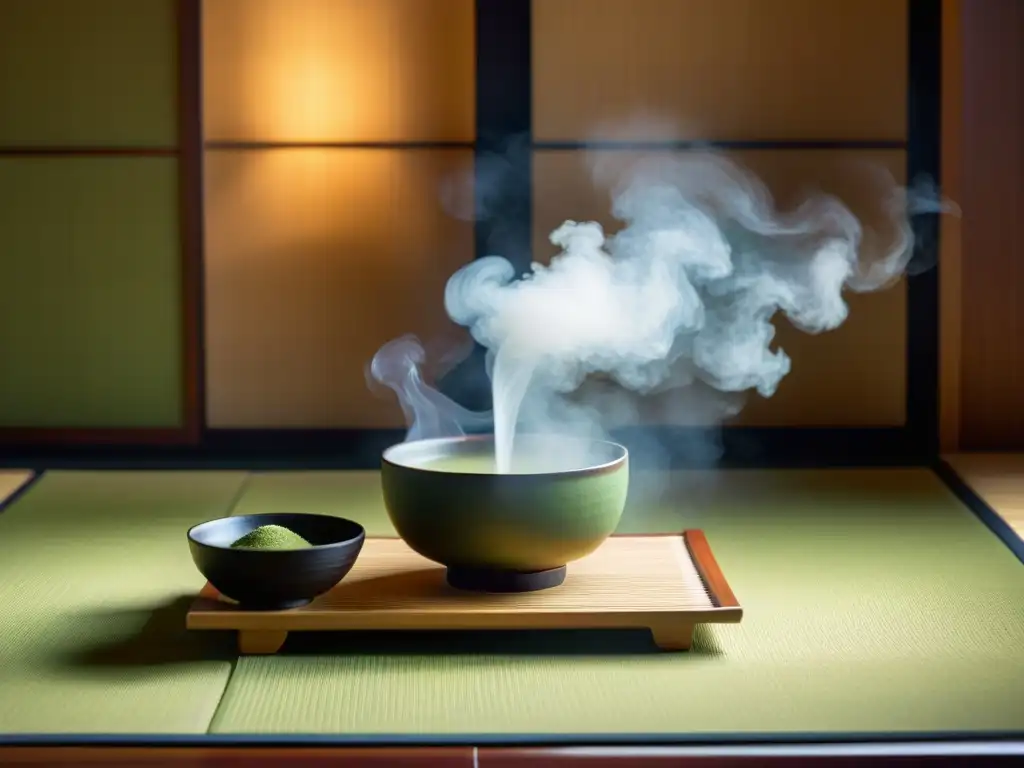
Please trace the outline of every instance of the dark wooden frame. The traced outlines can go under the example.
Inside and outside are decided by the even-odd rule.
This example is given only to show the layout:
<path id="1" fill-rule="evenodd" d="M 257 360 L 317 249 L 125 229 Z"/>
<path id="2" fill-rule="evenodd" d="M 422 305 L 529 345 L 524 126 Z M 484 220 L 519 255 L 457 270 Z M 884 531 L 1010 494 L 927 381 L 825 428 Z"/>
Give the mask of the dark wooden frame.
<path id="1" fill-rule="evenodd" d="M 156 153 L 177 155 L 180 161 L 184 349 L 184 426 L 180 429 L 0 429 L 0 463 L 28 463 L 45 467 L 92 462 L 99 464 L 165 461 L 177 464 L 215 462 L 246 466 L 296 466 L 377 467 L 381 449 L 403 437 L 400 430 L 326 429 L 322 430 L 208 429 L 205 422 L 203 299 L 203 152 L 308 145 L 273 142 L 203 142 L 201 108 L 201 0 L 178 0 L 180 135 L 177 149 L 136 150 L 77 147 L 0 150 L 4 153 L 97 154 Z M 720 442 L 725 466 L 808 466 L 931 465 L 938 457 L 938 270 L 934 268 L 908 278 L 906 423 L 901 427 L 859 428 L 727 428 L 703 436 Z M 533 150 L 580 148 L 579 142 L 532 142 L 531 0 L 477 0 L 476 142 L 328 143 L 317 147 L 473 148 L 478 159 L 519 142 L 522 151 L 513 154 L 518 185 L 504 190 L 501 222 L 478 218 L 475 237 L 476 256 L 487 254 L 496 226 L 501 227 L 504 245 L 527 254 L 531 240 L 531 162 Z M 908 140 L 701 142 L 726 149 L 906 149 L 908 178 L 924 175 L 940 180 L 941 0 L 909 0 Z M 920 256 L 927 263 L 938 263 L 938 216 L 920 216 L 914 223 L 927 252 Z M 699 429 L 651 428 L 664 445 L 692 445 Z M 693 142 L 604 144 L 601 148 L 667 147 L 684 151 L 697 145 Z M 680 450 L 670 457 L 675 466 L 703 462 Z M 479 353 L 466 366 L 480 366 Z"/>

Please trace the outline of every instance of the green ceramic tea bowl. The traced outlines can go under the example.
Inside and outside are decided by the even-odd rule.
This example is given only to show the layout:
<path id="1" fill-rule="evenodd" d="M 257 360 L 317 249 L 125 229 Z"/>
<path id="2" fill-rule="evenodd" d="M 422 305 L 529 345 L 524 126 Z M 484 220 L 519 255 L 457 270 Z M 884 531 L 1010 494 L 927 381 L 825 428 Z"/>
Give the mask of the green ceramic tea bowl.
<path id="1" fill-rule="evenodd" d="M 448 580 L 453 586 L 490 591 L 520 591 L 555 586 L 565 577 L 565 565 L 594 551 L 616 529 L 625 506 L 629 474 L 627 448 L 612 442 L 534 435 L 517 435 L 511 473 L 496 473 L 492 437 L 463 437 L 412 441 L 393 446 L 382 454 L 382 490 L 387 513 L 399 536 L 417 553 L 448 568 Z"/>

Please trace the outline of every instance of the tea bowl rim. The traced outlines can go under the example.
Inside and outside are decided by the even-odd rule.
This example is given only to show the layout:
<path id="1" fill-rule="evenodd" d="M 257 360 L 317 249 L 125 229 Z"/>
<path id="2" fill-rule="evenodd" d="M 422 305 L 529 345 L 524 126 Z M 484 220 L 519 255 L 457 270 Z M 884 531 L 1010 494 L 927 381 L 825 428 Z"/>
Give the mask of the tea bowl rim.
<path id="1" fill-rule="evenodd" d="M 511 480 L 567 478 L 605 474 L 618 470 L 628 462 L 629 452 L 626 446 L 611 440 L 596 438 L 582 438 L 554 435 L 549 436 L 558 439 L 586 441 L 594 445 L 604 445 L 610 447 L 620 455 L 609 461 L 570 469 L 546 472 L 528 472 L 503 474 L 495 473 L 478 473 L 446 470 L 440 471 L 429 467 L 401 461 L 394 454 L 400 453 L 408 446 L 422 446 L 426 448 L 455 443 L 494 442 L 493 435 L 485 434 L 421 439 L 405 441 L 391 445 L 382 452 L 382 464 L 403 470 L 423 473 L 437 476 L 487 478 L 507 478 Z M 535 435 L 542 438 L 549 435 Z"/>
<path id="2" fill-rule="evenodd" d="M 350 518 L 320 513 L 290 512 L 282 512 L 257 513 L 241 515 L 224 515 L 206 520 L 190 527 L 185 534 L 189 542 L 198 546 L 220 551 L 266 556 L 287 554 L 292 556 L 303 553 L 321 552 L 337 548 L 350 547 L 365 540 L 367 536 L 365 526 Z M 214 544 L 197 539 L 194 534 L 201 528 L 228 520 L 246 517 L 271 517 L 282 516 L 313 518 L 325 518 L 334 521 L 341 521 L 351 526 L 357 533 L 349 538 L 325 544 L 315 544 L 299 549 L 264 549 L 245 547 L 234 548 L 229 545 Z"/>

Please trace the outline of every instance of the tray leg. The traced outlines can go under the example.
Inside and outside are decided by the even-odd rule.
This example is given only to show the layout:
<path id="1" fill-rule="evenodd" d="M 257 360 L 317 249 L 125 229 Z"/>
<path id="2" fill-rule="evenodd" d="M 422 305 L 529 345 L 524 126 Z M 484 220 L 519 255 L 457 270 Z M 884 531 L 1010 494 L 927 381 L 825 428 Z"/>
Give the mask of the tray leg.
<path id="1" fill-rule="evenodd" d="M 240 630 L 238 634 L 239 651 L 243 654 L 274 654 L 283 646 L 288 634 L 287 630 Z"/>
<path id="2" fill-rule="evenodd" d="M 660 622 L 651 625 L 651 630 L 655 644 L 662 650 L 669 651 L 687 651 L 691 648 L 694 625 L 677 620 Z"/>

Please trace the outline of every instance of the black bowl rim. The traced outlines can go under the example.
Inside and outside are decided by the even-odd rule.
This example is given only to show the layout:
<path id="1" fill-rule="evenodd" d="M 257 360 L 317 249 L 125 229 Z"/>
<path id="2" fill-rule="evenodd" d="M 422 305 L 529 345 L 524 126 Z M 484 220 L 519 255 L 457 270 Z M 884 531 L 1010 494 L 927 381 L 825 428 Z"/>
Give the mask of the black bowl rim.
<path id="1" fill-rule="evenodd" d="M 549 472 L 512 473 L 511 474 L 438 471 L 430 468 L 397 461 L 393 454 L 400 451 L 404 446 L 415 445 L 440 445 L 454 443 L 481 442 L 494 442 L 492 435 L 468 435 L 453 437 L 431 438 L 407 441 L 395 444 L 387 448 L 382 454 L 382 463 L 400 469 L 439 476 L 466 477 L 507 478 L 511 481 L 517 479 L 532 478 L 536 479 L 545 478 L 549 479 L 578 477 L 604 474 L 617 470 L 628 462 L 629 452 L 626 446 L 610 440 L 568 437 L 553 435 L 554 438 L 587 440 L 593 444 L 602 444 L 611 447 L 622 454 L 609 462 L 572 469 Z"/>
<path id="2" fill-rule="evenodd" d="M 323 551 L 333 548 L 347 547 L 366 539 L 366 531 L 364 526 L 356 521 L 342 517 L 317 513 L 287 512 L 274 512 L 272 513 L 257 513 L 249 515 L 230 515 L 213 518 L 191 526 L 187 532 L 187 539 L 198 546 L 224 551 L 254 553 L 265 555 L 293 554 L 297 552 Z M 325 518 L 334 521 L 343 521 L 358 528 L 359 533 L 351 538 L 327 544 L 311 545 L 307 548 L 303 548 L 296 550 L 281 550 L 246 548 L 235 548 L 199 541 L 194 536 L 194 532 L 203 526 L 229 519 L 241 517 L 259 517 L 264 515 L 268 516 L 279 515 L 312 518 Z"/>

